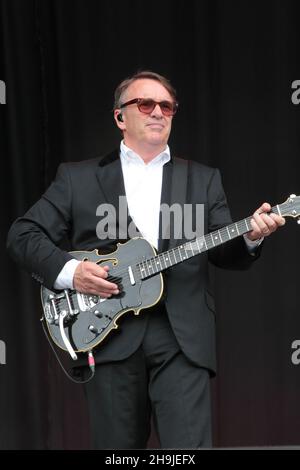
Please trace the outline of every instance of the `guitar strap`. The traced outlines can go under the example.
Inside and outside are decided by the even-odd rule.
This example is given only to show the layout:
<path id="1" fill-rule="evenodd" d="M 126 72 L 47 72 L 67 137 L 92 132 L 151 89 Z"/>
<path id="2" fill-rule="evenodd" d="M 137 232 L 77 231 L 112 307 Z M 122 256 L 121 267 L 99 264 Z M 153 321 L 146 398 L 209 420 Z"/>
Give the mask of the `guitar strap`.
<path id="1" fill-rule="evenodd" d="M 186 201 L 187 184 L 188 174 L 188 161 L 180 158 L 174 158 L 173 162 L 173 166 L 171 187 L 171 191 L 170 206 L 173 204 L 179 204 L 181 207 L 182 212 Z M 170 217 L 170 223 L 169 232 L 171 235 L 169 243 L 169 249 L 174 248 L 178 243 L 178 239 L 176 239 L 176 233 L 174 230 L 174 217 Z M 183 216 L 182 218 L 182 226 L 183 224 Z M 180 229 L 183 230 L 183 225 Z"/>

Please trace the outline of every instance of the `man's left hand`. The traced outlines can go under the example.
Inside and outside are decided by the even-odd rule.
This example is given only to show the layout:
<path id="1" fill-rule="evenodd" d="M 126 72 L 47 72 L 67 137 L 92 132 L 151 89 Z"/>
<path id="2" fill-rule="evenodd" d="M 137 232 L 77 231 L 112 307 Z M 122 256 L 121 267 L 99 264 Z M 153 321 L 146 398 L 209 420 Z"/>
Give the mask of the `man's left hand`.
<path id="1" fill-rule="evenodd" d="M 283 226 L 285 223 L 285 219 L 277 214 L 270 213 L 271 207 L 269 203 L 263 203 L 261 207 L 260 207 L 255 211 L 251 220 L 251 225 L 253 230 L 247 233 L 246 236 L 248 239 L 253 241 L 267 236 L 276 231 L 279 226 Z"/>

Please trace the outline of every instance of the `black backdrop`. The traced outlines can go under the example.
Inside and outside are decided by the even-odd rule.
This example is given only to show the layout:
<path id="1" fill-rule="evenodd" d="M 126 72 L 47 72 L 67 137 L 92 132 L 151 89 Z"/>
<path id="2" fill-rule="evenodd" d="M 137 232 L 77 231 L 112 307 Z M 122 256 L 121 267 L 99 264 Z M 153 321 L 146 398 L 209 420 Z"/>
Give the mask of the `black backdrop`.
<path id="1" fill-rule="evenodd" d="M 83 449 L 89 446 L 88 424 L 81 386 L 73 385 L 64 377 L 49 350 L 39 324 L 40 309 L 38 286 L 9 259 L 5 251 L 6 234 L 11 222 L 34 202 L 53 178 L 59 162 L 91 158 L 112 149 L 120 140 L 112 119 L 112 98 L 114 89 L 120 80 L 139 69 L 149 68 L 169 77 L 179 92 L 180 110 L 174 124 L 171 146 L 173 152 L 220 168 L 234 219 L 246 217 L 265 200 L 274 204 L 283 202 L 290 193 L 299 193 L 300 107 L 292 103 L 292 82 L 300 78 L 299 48 L 300 30 L 299 1 L 269 1 L 159 0 L 88 1 L 78 0 L 1 0 L 0 5 L 0 79 L 5 81 L 7 89 L 6 105 L 0 105 L 1 199 L 1 300 L 0 339 L 6 343 L 6 365 L 0 365 L 0 449 L 39 448 Z M 300 264 L 299 247 L 299 227 L 289 220 L 286 226 L 266 241 L 262 257 L 251 271 L 244 273 L 216 271 L 214 278 L 217 314 L 219 371 L 213 382 L 214 442 L 216 446 L 300 445 L 300 366 L 291 364 L 292 342 L 300 337 L 298 270 Z M 156 445 L 155 436 L 149 444 Z"/>

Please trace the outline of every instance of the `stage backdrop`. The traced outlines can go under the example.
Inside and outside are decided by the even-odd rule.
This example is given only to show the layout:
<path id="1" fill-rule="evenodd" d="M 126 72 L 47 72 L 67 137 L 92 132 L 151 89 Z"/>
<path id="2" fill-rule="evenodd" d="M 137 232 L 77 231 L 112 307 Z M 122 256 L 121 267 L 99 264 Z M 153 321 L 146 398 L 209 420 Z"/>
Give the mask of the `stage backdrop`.
<path id="1" fill-rule="evenodd" d="M 300 83 L 299 46 L 300 42 L 299 3 L 285 0 L 261 1 L 137 0 L 110 1 L 56 0 L 1 0 L 0 5 L 0 68 L 1 236 L 0 399 L 0 449 L 89 448 L 88 421 L 82 388 L 69 382 L 58 366 L 44 338 L 39 321 L 41 314 L 38 285 L 11 261 L 5 251 L 6 233 L 12 221 L 36 201 L 54 177 L 58 164 L 63 161 L 76 161 L 101 155 L 117 146 L 120 138 L 112 119 L 113 91 L 120 80 L 139 69 L 150 69 L 170 77 L 178 91 L 180 105 L 170 144 L 173 153 L 220 168 L 234 219 L 246 217 L 263 202 L 282 203 L 290 193 L 300 193 L 299 159 Z M 285 227 L 265 242 L 262 257 L 248 273 L 213 271 L 217 314 L 218 348 L 218 376 L 213 382 L 214 444 L 218 446 L 300 445 L 300 368 L 295 341 L 300 340 L 299 289 L 299 251 L 300 227 L 290 221 Z M 149 445 L 157 445 L 153 435 Z"/>

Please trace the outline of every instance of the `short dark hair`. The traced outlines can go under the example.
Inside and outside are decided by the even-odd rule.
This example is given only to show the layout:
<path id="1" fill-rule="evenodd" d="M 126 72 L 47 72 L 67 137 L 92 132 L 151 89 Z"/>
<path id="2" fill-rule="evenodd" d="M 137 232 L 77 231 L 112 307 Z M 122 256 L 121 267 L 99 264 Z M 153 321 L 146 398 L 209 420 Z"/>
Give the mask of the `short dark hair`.
<path id="1" fill-rule="evenodd" d="M 139 71 L 122 81 L 117 87 L 114 94 L 114 110 L 120 108 L 121 102 L 121 97 L 131 84 L 137 80 L 142 79 L 149 79 L 157 81 L 161 83 L 167 90 L 176 102 L 176 91 L 175 89 L 167 78 L 163 76 L 151 71 L 146 70 L 144 71 Z"/>

